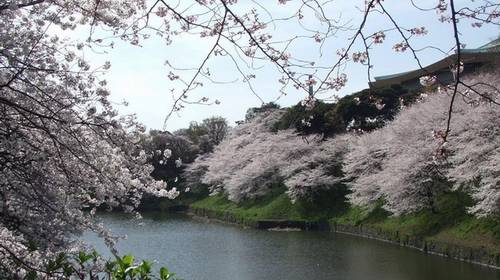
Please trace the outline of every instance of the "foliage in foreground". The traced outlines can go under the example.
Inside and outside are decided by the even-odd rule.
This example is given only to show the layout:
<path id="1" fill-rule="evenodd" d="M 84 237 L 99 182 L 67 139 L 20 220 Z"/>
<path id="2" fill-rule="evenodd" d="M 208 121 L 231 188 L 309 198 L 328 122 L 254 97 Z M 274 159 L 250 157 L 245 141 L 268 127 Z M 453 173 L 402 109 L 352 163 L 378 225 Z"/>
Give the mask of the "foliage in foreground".
<path id="1" fill-rule="evenodd" d="M 116 280 L 171 280 L 176 279 L 175 274 L 171 272 L 165 267 L 161 267 L 158 272 L 153 272 L 153 263 L 146 261 L 136 261 L 134 257 L 130 255 L 126 255 L 122 257 L 115 255 L 113 260 L 105 260 L 95 251 L 88 253 L 81 251 L 74 254 L 59 253 L 53 258 L 45 262 L 43 267 L 35 268 L 28 266 L 24 263 L 20 262 L 18 266 L 23 268 L 22 273 L 14 273 L 8 270 L 0 271 L 0 277 L 7 279 L 23 279 L 28 280 L 45 279 L 49 280 L 56 279 Z"/>

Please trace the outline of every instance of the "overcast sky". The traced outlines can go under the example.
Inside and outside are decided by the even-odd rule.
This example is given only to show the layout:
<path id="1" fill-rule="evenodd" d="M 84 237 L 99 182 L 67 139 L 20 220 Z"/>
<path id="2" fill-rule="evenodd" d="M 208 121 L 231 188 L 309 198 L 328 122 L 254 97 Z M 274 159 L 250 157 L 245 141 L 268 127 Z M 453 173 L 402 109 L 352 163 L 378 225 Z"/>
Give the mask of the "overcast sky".
<path id="1" fill-rule="evenodd" d="M 128 107 L 118 106 L 121 113 L 136 113 L 138 120 L 144 123 L 148 129 L 162 129 L 165 117 L 172 107 L 173 102 L 170 89 L 182 90 L 182 85 L 169 80 L 167 75 L 170 70 L 165 64 L 167 60 L 174 66 L 184 68 L 198 67 L 211 46 L 210 41 L 194 36 L 184 36 L 169 46 L 165 45 L 163 39 L 154 37 L 142 42 L 140 47 L 117 41 L 114 49 L 105 54 L 86 53 L 87 58 L 97 64 L 108 60 L 113 65 L 106 76 L 111 92 L 111 100 L 118 102 L 125 100 L 129 103 Z M 208 106 L 190 105 L 169 119 L 166 128 L 171 131 L 188 126 L 190 121 L 198 121 L 211 116 L 221 116 L 227 118 L 233 126 L 234 121 L 243 119 L 246 111 L 249 107 L 260 106 L 261 103 L 241 80 L 234 66 L 228 58 L 216 57 L 207 65 L 216 81 L 232 83 L 212 83 L 203 79 L 204 86 L 190 93 L 190 98 L 197 99 L 206 96 L 213 100 L 220 100 L 221 104 Z M 408 4 L 401 4 L 408 1 L 384 1 L 386 7 L 404 27 L 425 26 L 429 31 L 428 35 L 414 40 L 417 49 L 431 44 L 448 51 L 454 44 L 451 24 L 439 23 L 438 16 L 434 11 L 425 13 L 417 11 Z M 388 33 L 386 43 L 372 50 L 373 76 L 392 74 L 415 69 L 417 65 L 409 53 L 397 53 L 392 50 L 393 44 L 402 41 L 396 33 Z M 312 39 L 299 41 L 290 50 L 294 56 L 317 61 L 317 65 L 324 65 L 334 62 L 337 48 L 345 47 L 352 32 L 347 32 L 330 39 L 324 47 L 322 55 L 318 51 L 319 44 Z M 253 84 L 257 93 L 267 102 L 275 100 L 279 95 L 280 86 L 277 81 L 281 75 L 272 64 L 261 64 Z M 500 28 L 490 26 L 479 29 L 470 27 L 470 23 L 462 23 L 461 41 L 469 48 L 478 47 L 496 38 L 499 34 Z M 363 1 L 338 0 L 325 11 L 333 18 L 340 18 L 345 22 L 349 21 L 352 26 L 358 26 L 362 15 L 355 7 L 353 2 L 363 3 Z M 348 85 L 337 94 L 342 96 L 367 87 L 366 69 L 357 64 L 348 66 Z M 294 20 L 269 27 L 274 38 L 285 38 L 305 33 Z M 265 0 L 266 9 L 276 17 L 293 15 L 297 9 L 293 0 L 286 5 L 278 5 L 276 0 Z M 282 106 L 289 106 L 295 104 L 305 97 L 304 92 L 291 89 L 277 102 Z M 388 27 L 390 22 L 379 14 L 368 19 L 367 30 L 374 31 Z M 419 54 L 425 65 L 445 56 L 436 50 L 428 49 Z M 314 30 L 326 27 L 312 15 L 303 23 Z M 241 14 L 253 5 L 251 0 L 240 0 L 236 9 Z M 423 6 L 431 7 L 438 1 L 432 0 L 417 1 Z M 362 51 L 360 41 L 353 50 Z M 190 77 L 193 73 L 185 72 L 186 77 Z M 265 12 L 260 18 L 266 18 Z M 461 3 L 470 1 L 457 1 Z"/>

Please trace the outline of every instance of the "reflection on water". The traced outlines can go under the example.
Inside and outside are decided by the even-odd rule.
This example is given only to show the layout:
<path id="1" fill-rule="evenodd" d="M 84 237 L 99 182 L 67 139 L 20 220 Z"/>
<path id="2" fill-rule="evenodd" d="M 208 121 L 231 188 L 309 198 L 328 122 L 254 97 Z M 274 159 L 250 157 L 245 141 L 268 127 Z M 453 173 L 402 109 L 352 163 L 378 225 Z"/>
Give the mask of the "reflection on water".
<path id="1" fill-rule="evenodd" d="M 158 261 L 157 268 L 161 265 L 165 265 L 180 277 L 187 280 L 215 279 L 219 280 L 232 279 L 244 280 L 249 279 L 303 279 L 368 280 L 372 279 L 397 280 L 469 279 L 476 280 L 500 279 L 500 271 L 431 255 L 427 255 L 417 251 L 382 242 L 340 234 L 325 232 L 274 232 L 249 229 L 194 219 L 181 215 L 145 214 L 141 226 L 135 221 L 129 220 L 127 216 L 115 214 L 104 214 L 100 216 L 103 223 L 116 234 L 127 235 L 127 240 L 119 241 L 118 248 L 121 254 L 132 254 L 139 258 Z M 86 233 L 82 238 L 96 247 L 99 252 L 110 255 L 103 243 L 94 234 Z"/>

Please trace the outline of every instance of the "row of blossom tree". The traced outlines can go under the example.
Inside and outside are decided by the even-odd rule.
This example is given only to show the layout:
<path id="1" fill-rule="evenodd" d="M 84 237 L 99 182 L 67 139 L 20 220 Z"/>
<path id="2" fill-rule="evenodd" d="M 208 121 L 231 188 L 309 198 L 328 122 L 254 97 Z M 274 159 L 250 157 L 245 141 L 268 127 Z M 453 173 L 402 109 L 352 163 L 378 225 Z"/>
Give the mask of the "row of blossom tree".
<path id="1" fill-rule="evenodd" d="M 457 100 L 454 109 L 456 113 L 447 145 L 438 145 L 439 129 L 447 120 L 446 108 L 453 90 L 449 88 L 431 88 L 413 105 L 403 108 L 397 116 L 383 127 L 369 133 L 357 133 L 343 134 L 324 140 L 313 135 L 307 137 L 298 135 L 293 129 L 273 131 L 274 124 L 280 120 L 285 110 L 272 109 L 262 112 L 247 122 L 236 127 L 227 139 L 218 146 L 214 153 L 198 158 L 187 170 L 186 176 L 197 176 L 200 182 L 209 186 L 212 192 L 225 192 L 230 200 L 239 201 L 265 194 L 278 183 L 284 184 L 292 201 L 310 198 L 322 190 L 341 187 L 346 184 L 350 190 L 348 198 L 352 204 L 370 207 L 381 201 L 385 209 L 396 215 L 414 212 L 424 209 L 435 209 L 435 200 L 441 192 L 462 191 L 471 195 L 476 202 L 468 211 L 479 217 L 496 215 L 500 213 L 500 118 L 500 110 L 490 101 L 498 99 L 498 91 L 492 86 L 498 86 L 499 76 L 490 72 L 467 78 L 467 83 L 478 85 L 477 89 L 485 98 L 467 94 L 467 88 L 459 89 L 465 98 Z"/>

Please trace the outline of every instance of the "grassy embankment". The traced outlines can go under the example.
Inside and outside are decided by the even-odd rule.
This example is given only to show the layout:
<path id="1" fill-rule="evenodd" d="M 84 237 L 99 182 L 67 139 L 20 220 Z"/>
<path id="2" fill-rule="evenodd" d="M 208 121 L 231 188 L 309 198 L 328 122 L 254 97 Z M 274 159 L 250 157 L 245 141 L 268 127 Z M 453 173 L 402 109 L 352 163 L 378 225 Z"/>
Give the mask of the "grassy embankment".
<path id="1" fill-rule="evenodd" d="M 192 203 L 190 208 L 208 210 L 222 217 L 228 213 L 235 217 L 240 223 L 251 224 L 258 220 L 275 219 L 280 219 L 304 221 L 329 221 L 331 225 L 337 224 L 368 227 L 380 230 L 389 235 L 406 236 L 429 241 L 434 241 L 476 249 L 481 249 L 500 257 L 500 218 L 494 219 L 476 219 L 466 213 L 466 208 L 471 202 L 469 197 L 455 193 L 444 194 L 437 200 L 434 212 L 427 210 L 414 214 L 397 217 L 392 217 L 379 206 L 371 211 L 364 210 L 358 207 L 351 207 L 342 201 L 332 202 L 332 195 L 323 195 L 313 202 L 299 202 L 292 204 L 285 193 L 276 192 L 259 199 L 244 201 L 238 204 L 228 200 L 222 195 L 210 196 Z"/>

